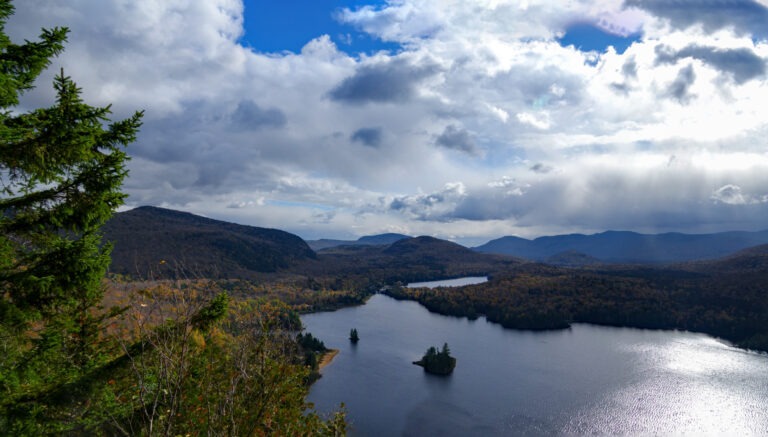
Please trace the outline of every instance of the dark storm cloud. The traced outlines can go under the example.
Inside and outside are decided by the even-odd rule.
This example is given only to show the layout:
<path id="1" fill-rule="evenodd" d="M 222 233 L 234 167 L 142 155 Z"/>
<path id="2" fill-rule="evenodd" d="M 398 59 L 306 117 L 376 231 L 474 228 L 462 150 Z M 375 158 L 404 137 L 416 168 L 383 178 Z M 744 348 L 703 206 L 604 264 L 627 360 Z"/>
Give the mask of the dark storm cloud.
<path id="1" fill-rule="evenodd" d="M 263 108 L 254 102 L 249 100 L 242 100 L 238 105 L 231 118 L 232 122 L 237 126 L 243 129 L 257 129 L 261 127 L 281 127 L 285 125 L 287 120 L 285 114 L 277 108 Z"/>
<path id="2" fill-rule="evenodd" d="M 713 32 L 731 26 L 736 32 L 750 34 L 759 38 L 768 37 L 768 8 L 760 3 L 750 0 L 625 0 L 625 6 L 634 6 L 645 10 L 660 17 L 668 19 L 673 27 L 684 29 L 700 23 L 707 32 Z"/>
<path id="3" fill-rule="evenodd" d="M 424 79 L 435 74 L 439 71 L 437 66 L 429 64 L 421 66 L 412 65 L 401 59 L 385 63 L 360 67 L 354 75 L 345 79 L 328 94 L 333 100 L 352 104 L 399 102 L 404 102 L 409 100 L 415 95 L 418 84 Z"/>
<path id="4" fill-rule="evenodd" d="M 693 44 L 686 47 L 679 51 L 675 51 L 668 46 L 660 45 L 656 47 L 656 64 L 673 64 L 681 59 L 690 58 L 697 59 L 715 68 L 724 73 L 731 75 L 736 82 L 740 84 L 764 75 L 766 71 L 766 62 L 751 50 L 746 48 L 734 49 L 721 49 Z"/>
<path id="5" fill-rule="evenodd" d="M 449 124 L 445 129 L 442 134 L 437 137 L 436 144 L 442 147 L 465 152 L 471 154 L 477 154 L 477 145 L 466 130 Z"/>
<path id="6" fill-rule="evenodd" d="M 383 137 L 383 133 L 382 128 L 376 127 L 374 128 L 362 128 L 357 130 L 350 136 L 350 140 L 354 142 L 359 142 L 366 146 L 373 147 L 380 147 Z"/>
<path id="7" fill-rule="evenodd" d="M 666 93 L 677 100 L 682 104 L 687 104 L 693 97 L 689 92 L 691 86 L 695 80 L 696 76 L 692 64 L 679 70 L 678 74 L 674 81 L 669 86 Z"/>

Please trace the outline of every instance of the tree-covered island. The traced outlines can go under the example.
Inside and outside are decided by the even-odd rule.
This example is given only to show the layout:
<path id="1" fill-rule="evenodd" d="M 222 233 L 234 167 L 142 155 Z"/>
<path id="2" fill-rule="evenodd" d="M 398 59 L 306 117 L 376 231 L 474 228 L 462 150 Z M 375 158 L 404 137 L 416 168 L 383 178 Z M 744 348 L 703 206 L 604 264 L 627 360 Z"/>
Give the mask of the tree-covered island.
<path id="1" fill-rule="evenodd" d="M 444 344 L 442 350 L 438 351 L 436 347 L 430 347 L 420 361 L 413 361 L 413 364 L 421 366 L 425 369 L 426 372 L 439 375 L 447 375 L 453 372 L 456 365 L 456 359 L 450 355 L 450 350 L 446 342 Z"/>

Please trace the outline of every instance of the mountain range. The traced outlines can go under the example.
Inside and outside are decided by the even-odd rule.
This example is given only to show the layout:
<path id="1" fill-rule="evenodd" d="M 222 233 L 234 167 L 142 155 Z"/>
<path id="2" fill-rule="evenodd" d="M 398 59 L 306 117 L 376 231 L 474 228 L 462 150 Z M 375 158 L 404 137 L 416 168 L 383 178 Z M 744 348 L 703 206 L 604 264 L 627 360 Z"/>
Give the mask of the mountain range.
<path id="1" fill-rule="evenodd" d="M 742 250 L 768 243 L 768 231 L 754 232 L 730 232 L 694 235 L 675 233 L 653 235 L 612 231 L 591 235 L 576 234 L 542 237 L 532 240 L 515 237 L 503 237 L 472 249 L 450 242 L 430 237 L 413 237 L 392 233 L 361 237 L 357 240 L 316 240 L 307 242 L 285 231 L 235 224 L 162 208 L 146 206 L 116 214 L 103 228 L 104 240 L 113 244 L 111 272 L 140 278 L 173 277 L 183 273 L 197 277 L 238 278 L 251 278 L 258 274 L 282 271 L 309 272 L 319 276 L 354 271 L 404 272 L 403 277 L 415 276 L 417 272 L 432 275 L 488 270 L 513 262 L 518 264 L 524 259 L 560 266 L 581 267 L 615 263 L 654 264 L 669 264 L 723 258 Z M 503 259 L 489 255 L 503 255 Z"/>
<path id="2" fill-rule="evenodd" d="M 660 264 L 720 258 L 750 247 L 768 243 L 768 230 L 756 232 L 739 231 L 708 234 L 690 234 L 674 233 L 654 234 L 650 235 L 624 231 L 610 231 L 592 235 L 574 234 L 542 237 L 531 240 L 509 236 L 496 239 L 473 249 L 479 252 L 509 255 L 536 261 L 549 261 L 553 257 L 558 265 L 557 258 L 565 257 L 574 260 L 582 256 L 588 265 L 595 262 L 612 263 Z"/>
<path id="3" fill-rule="evenodd" d="M 388 245 L 396 242 L 400 240 L 411 238 L 410 236 L 396 233 L 386 233 L 369 236 L 363 236 L 356 240 L 318 239 L 320 240 L 306 240 L 309 247 L 316 251 L 341 246 L 358 246 L 381 245 Z"/>
<path id="4" fill-rule="evenodd" d="M 233 224 L 161 208 L 143 207 L 116 214 L 103 228 L 104 240 L 113 244 L 111 272 L 135 279 L 197 278 L 258 279 L 260 284 L 278 284 L 284 299 L 290 299 L 291 293 L 308 292 L 313 308 L 324 307 L 321 298 L 340 290 L 354 290 L 354 295 L 343 294 L 335 304 L 360 304 L 370 294 L 383 289 L 397 298 L 416 299 L 432 311 L 473 318 L 481 314 L 503 326 L 524 329 L 552 329 L 567 326 L 573 321 L 645 328 L 685 329 L 717 335 L 745 347 L 768 350 L 768 307 L 765 296 L 768 285 L 768 244 L 760 245 L 767 232 L 737 232 L 701 235 L 670 234 L 646 235 L 624 232 L 609 232 L 593 235 L 567 235 L 528 240 L 508 237 L 490 242 L 477 250 L 512 252 L 519 256 L 547 261 L 534 263 L 514 256 L 485 253 L 433 237 L 374 236 L 358 244 L 337 245 L 316 252 L 298 236 L 279 230 Z M 409 291 L 397 284 L 465 276 L 490 276 L 488 283 L 446 292 Z M 629 265 L 641 262 L 667 263 L 663 265 Z M 253 293 L 249 287 L 238 293 Z M 388 237 L 397 241 L 386 244 Z"/>
<path id="5" fill-rule="evenodd" d="M 416 280 L 426 277 L 445 277 L 492 272 L 523 261 L 511 257 L 479 253 L 455 243 L 425 236 L 415 238 L 400 234 L 385 234 L 363 237 L 355 241 L 335 240 L 321 240 L 326 243 L 317 253 L 300 237 L 283 231 L 235 224 L 162 208 L 145 206 L 118 213 L 102 228 L 103 240 L 113 245 L 110 272 L 138 279 L 160 279 L 177 277 L 251 279 L 274 273 L 287 276 L 296 275 L 317 278 L 337 278 L 351 275 L 379 279 L 383 282 Z"/>

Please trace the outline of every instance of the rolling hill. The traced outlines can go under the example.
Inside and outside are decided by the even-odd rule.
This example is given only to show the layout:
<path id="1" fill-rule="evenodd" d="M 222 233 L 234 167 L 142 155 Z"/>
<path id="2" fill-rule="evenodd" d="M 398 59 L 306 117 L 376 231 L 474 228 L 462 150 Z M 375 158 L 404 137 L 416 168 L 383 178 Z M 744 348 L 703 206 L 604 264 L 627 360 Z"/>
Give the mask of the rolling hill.
<path id="1" fill-rule="evenodd" d="M 478 253 L 456 243 L 426 236 L 402 239 L 388 245 L 345 245 L 328 248 L 318 252 L 318 259 L 305 262 L 299 267 L 302 273 L 311 275 L 364 276 L 370 280 L 384 283 L 405 282 L 493 274 L 503 271 L 511 266 L 522 264 L 522 260 L 508 256 Z"/>
<path id="2" fill-rule="evenodd" d="M 259 272 L 273 272 L 290 267 L 306 259 L 315 259 L 316 255 L 300 237 L 283 231 L 235 224 L 162 208 L 146 206 L 116 214 L 103 228 L 104 241 L 113 243 L 111 272 L 142 278 L 159 278 L 183 276 L 215 278 L 248 278 Z"/>

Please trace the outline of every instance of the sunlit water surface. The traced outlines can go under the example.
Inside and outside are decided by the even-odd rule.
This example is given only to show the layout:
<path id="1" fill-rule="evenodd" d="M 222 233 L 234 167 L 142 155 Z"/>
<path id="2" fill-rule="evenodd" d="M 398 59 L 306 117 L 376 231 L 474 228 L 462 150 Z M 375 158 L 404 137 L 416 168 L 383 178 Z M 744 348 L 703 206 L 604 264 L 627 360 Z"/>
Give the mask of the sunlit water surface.
<path id="1" fill-rule="evenodd" d="M 539 333 L 504 329 L 481 318 L 475 321 L 432 314 L 415 302 L 399 301 L 377 294 L 364 306 L 301 316 L 308 330 L 340 352 L 311 389 L 309 399 L 322 412 L 332 411 L 345 402 L 352 435 L 441 435 L 450 436 L 489 435 L 616 434 L 671 435 L 768 435 L 768 356 L 739 350 L 705 335 L 685 332 L 629 329 L 577 324 L 572 329 Z M 419 359 L 429 346 L 440 346 L 447 341 L 459 363 L 450 377 L 431 376 L 410 362 Z M 360 342 L 353 346 L 348 339 L 350 328 L 359 330 Z"/>

